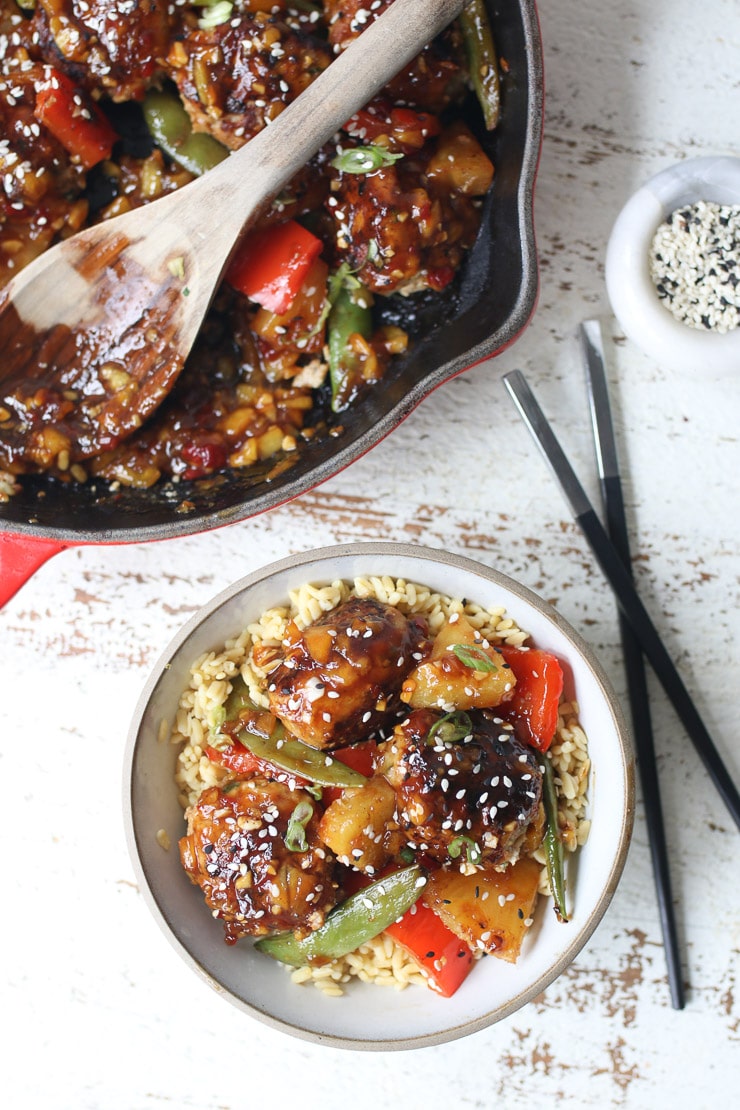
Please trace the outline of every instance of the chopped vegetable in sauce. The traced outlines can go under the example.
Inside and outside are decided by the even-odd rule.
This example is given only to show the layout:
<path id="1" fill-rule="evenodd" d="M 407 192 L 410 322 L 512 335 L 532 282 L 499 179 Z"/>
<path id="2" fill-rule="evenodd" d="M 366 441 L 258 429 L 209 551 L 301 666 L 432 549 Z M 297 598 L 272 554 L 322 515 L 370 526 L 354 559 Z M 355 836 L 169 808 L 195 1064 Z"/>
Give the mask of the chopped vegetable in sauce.
<path id="1" fill-rule="evenodd" d="M 563 689 L 559 660 L 544 650 L 492 646 L 459 614 L 431 634 L 426 620 L 373 598 L 350 597 L 301 629 L 290 623 L 279 645 L 266 647 L 254 664 L 266 671 L 258 706 L 241 676 L 235 677 L 222 711 L 212 714 L 214 747 L 206 747 L 206 756 L 228 776 L 220 785 L 206 787 L 187 809 L 188 830 L 179 844 L 183 866 L 223 925 L 227 942 L 258 936 L 258 950 L 292 967 L 318 966 L 346 955 L 385 932 L 409 954 L 433 990 L 447 997 L 459 988 L 481 953 L 515 962 L 532 920 L 543 868 L 532 855 L 543 851 L 558 918 L 567 921 L 562 845 L 558 823 L 557 788 L 549 756 L 540 754 L 552 742 L 551 712 Z M 441 660 L 450 665 L 438 704 L 428 704 L 428 665 Z M 481 677 L 475 703 L 470 705 L 471 672 Z M 483 662 L 507 679 L 491 683 Z M 422 705 L 407 700 L 422 688 Z"/>
<path id="2" fill-rule="evenodd" d="M 344 412 L 381 383 L 391 363 L 413 343 L 414 298 L 437 294 L 453 281 L 478 233 L 482 199 L 491 187 L 493 167 L 480 142 L 492 120 L 481 88 L 480 57 L 470 47 L 479 37 L 487 65 L 495 70 L 485 8 L 479 4 L 472 33 L 469 19 L 448 28 L 367 105 L 299 172 L 265 215 L 257 231 L 238 248 L 179 381 L 166 401 L 120 441 L 88 457 L 79 448 L 73 418 L 77 398 L 52 364 L 32 384 L 8 377 L 0 394 L 0 472 L 18 479 L 42 471 L 63 482 L 99 481 L 143 489 L 161 481 L 193 480 L 226 471 L 289 465 L 309 441 L 333 431 Z M 206 172 L 269 125 L 391 1 L 364 6 L 362 0 L 211 2 L 112 4 L 105 0 L 0 1 L 0 289 L 41 251 L 82 228 L 155 200 Z M 115 364 L 106 378 L 124 407 L 130 367 Z M 169 269 L 188 295 L 187 279 L 173 258 Z"/>

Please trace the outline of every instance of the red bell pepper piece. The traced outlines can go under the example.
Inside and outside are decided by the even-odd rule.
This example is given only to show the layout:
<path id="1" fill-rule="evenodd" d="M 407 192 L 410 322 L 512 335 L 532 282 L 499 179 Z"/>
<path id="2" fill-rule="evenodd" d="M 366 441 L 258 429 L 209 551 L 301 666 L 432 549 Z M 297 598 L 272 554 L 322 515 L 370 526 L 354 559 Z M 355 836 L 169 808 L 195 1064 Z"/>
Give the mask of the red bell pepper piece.
<path id="1" fill-rule="evenodd" d="M 187 480 L 193 480 L 204 476 L 222 468 L 226 465 L 228 454 L 227 448 L 223 440 L 215 436 L 202 436 L 195 438 L 182 448 L 181 456 L 187 467 L 181 476 Z"/>
<path id="2" fill-rule="evenodd" d="M 429 269 L 427 278 L 429 286 L 437 292 L 442 291 L 453 279 L 455 275 L 455 271 L 453 267 L 449 266 L 441 266 L 433 269 Z"/>
<path id="3" fill-rule="evenodd" d="M 526 650 L 505 645 L 499 648 L 513 672 L 516 680 L 512 699 L 499 707 L 499 712 L 513 725 L 518 736 L 525 742 L 544 752 L 550 747 L 557 725 L 559 704 L 563 689 L 563 672 L 559 660 L 550 653 L 537 649 Z"/>
<path id="4" fill-rule="evenodd" d="M 52 67 L 47 67 L 48 76 L 37 92 L 34 113 L 36 119 L 77 159 L 85 171 L 110 156 L 113 146 L 119 137 L 105 115 L 95 103 L 78 89 L 68 77 Z"/>
<path id="5" fill-rule="evenodd" d="M 420 900 L 398 920 L 386 928 L 385 932 L 408 952 L 425 973 L 432 988 L 444 997 L 451 997 L 467 976 L 472 967 L 473 953 L 466 943 L 452 933 L 433 910 Z"/>
<path id="6" fill-rule="evenodd" d="M 369 740 L 357 744 L 333 751 L 332 756 L 341 762 L 369 778 L 373 775 L 374 763 L 377 752 L 377 746 L 374 740 Z M 322 791 L 322 800 L 326 806 L 341 796 L 344 788 L 336 787 L 324 787 Z"/>
<path id="7" fill-rule="evenodd" d="M 454 934 L 431 908 L 420 900 L 396 921 L 383 931 L 404 949 L 427 975 L 431 988 L 445 997 L 452 997 L 472 968 L 473 953 L 466 943 Z M 348 871 L 341 884 L 345 894 L 350 895 L 370 884 L 375 878 L 356 871 Z M 383 871 L 383 875 L 391 873 L 397 869 L 398 864 L 391 864 Z"/>
<path id="8" fill-rule="evenodd" d="M 312 265 L 322 251 L 322 242 L 293 219 L 284 223 L 257 230 L 247 235 L 228 266 L 225 278 L 232 286 L 263 307 L 277 314 L 284 314 L 289 310 Z"/>

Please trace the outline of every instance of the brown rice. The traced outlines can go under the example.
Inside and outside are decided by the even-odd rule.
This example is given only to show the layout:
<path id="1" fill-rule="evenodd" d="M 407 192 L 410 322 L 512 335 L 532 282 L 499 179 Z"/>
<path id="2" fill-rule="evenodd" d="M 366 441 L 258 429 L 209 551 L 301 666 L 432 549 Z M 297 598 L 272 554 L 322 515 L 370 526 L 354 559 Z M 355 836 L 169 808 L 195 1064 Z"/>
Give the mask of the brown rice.
<path id="1" fill-rule="evenodd" d="M 227 641 L 222 651 L 205 653 L 192 666 L 189 687 L 183 692 L 172 728 L 162 721 L 159 738 L 180 746 L 175 779 L 183 809 L 195 801 L 204 788 L 225 782 L 230 773 L 211 763 L 204 751 L 212 731 L 218 729 L 219 713 L 231 689 L 231 681 L 240 673 L 256 703 L 268 706 L 264 690 L 266 673 L 253 663 L 252 650 L 256 645 L 280 646 L 290 619 L 301 629 L 351 596 L 375 598 L 399 608 L 403 613 L 425 616 L 434 635 L 452 613 L 464 614 L 474 627 L 491 642 L 518 646 L 525 645 L 529 637 L 502 608 L 486 609 L 472 602 L 450 598 L 418 584 L 385 576 L 334 582 L 326 586 L 305 584 L 290 593 L 288 606 L 269 609 L 235 639 Z M 588 780 L 590 768 L 587 739 L 579 723 L 577 703 L 565 701 L 561 705 L 556 735 L 550 749 L 558 793 L 560 833 L 565 848 L 572 852 L 586 842 L 590 823 L 586 817 Z M 301 968 L 290 972 L 295 983 L 311 982 L 326 994 L 342 995 L 344 985 L 353 978 L 402 989 L 410 983 L 425 983 L 425 977 L 411 957 L 388 937 L 382 934 L 347 956 L 319 968 Z M 541 894 L 550 895 L 544 856 L 541 849 L 534 856 L 542 865 Z"/>

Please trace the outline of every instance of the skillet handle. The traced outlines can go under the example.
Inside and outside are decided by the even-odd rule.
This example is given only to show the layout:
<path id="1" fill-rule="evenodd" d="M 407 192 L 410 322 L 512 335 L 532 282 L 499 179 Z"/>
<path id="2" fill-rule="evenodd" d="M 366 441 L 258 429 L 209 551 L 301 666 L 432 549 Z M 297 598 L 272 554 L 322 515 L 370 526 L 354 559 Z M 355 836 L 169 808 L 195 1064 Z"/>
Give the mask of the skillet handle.
<path id="1" fill-rule="evenodd" d="M 0 538 L 0 608 L 5 605 L 34 573 L 41 566 L 50 558 L 66 548 L 68 544 L 50 540 L 33 538 L 20 534 L 1 533 Z"/>

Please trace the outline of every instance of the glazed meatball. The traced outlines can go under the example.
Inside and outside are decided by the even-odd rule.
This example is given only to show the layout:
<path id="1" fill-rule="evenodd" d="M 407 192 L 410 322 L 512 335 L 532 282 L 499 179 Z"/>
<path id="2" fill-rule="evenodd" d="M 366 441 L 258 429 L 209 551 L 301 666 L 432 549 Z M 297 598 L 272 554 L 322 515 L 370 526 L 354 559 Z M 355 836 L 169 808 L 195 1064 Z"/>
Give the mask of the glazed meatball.
<path id="1" fill-rule="evenodd" d="M 397 103 L 418 105 L 437 114 L 465 92 L 465 81 L 461 65 L 462 57 L 460 38 L 454 24 L 435 38 L 386 86 L 386 91 Z M 370 6 L 366 0 L 325 0 L 324 8 L 329 26 L 329 40 L 336 52 L 342 50 L 389 7 L 393 0 L 378 0 Z"/>
<path id="2" fill-rule="evenodd" d="M 65 236 L 79 229 L 87 215 L 88 205 L 83 196 L 85 177 L 81 168 L 73 163 L 68 152 L 36 118 L 35 110 L 38 91 L 48 77 L 48 68 L 40 63 L 30 21 L 22 18 L 16 5 L 9 6 L 4 0 L 0 7 L 0 254 L 0 288 L 61 235 Z"/>
<path id="3" fill-rule="evenodd" d="M 164 0 L 67 0 L 39 0 L 35 18 L 35 24 L 45 57 L 53 64 L 63 63 L 64 71 L 89 90 L 98 90 L 118 101 L 141 98 L 160 73 L 170 33 L 170 5 Z"/>
<path id="4" fill-rule="evenodd" d="M 379 746 L 378 768 L 396 790 L 398 819 L 416 847 L 443 863 L 450 862 L 450 846 L 468 841 L 477 847 L 481 860 L 501 865 L 515 861 L 521 851 L 533 851 L 543 834 L 542 777 L 537 753 L 520 742 L 511 730 L 489 711 L 470 712 L 471 731 L 463 738 L 449 742 L 440 739 L 444 732 L 430 733 L 441 718 L 434 710 L 416 710 L 396 728 L 392 738 Z M 461 851 L 455 858 L 465 863 L 467 853 Z"/>
<path id="5" fill-rule="evenodd" d="M 167 60 L 167 72 L 176 83 L 195 130 L 206 130 L 232 149 L 240 147 L 272 121 L 288 103 L 297 97 L 331 61 L 331 54 L 325 43 L 291 27 L 266 12 L 240 13 L 225 23 L 210 30 L 188 30 L 170 49 Z"/>
<path id="6" fill-rule="evenodd" d="M 312 799 L 304 790 L 293 790 L 281 783 L 256 776 L 205 790 L 187 812 L 188 832 L 179 842 L 182 863 L 192 882 L 200 887 L 214 916 L 224 921 L 226 943 L 234 944 L 242 936 L 258 936 L 281 930 L 292 930 L 301 937 L 320 927 L 337 897 L 331 877 L 334 857 L 318 842 Z M 292 816 L 300 803 L 310 807 L 311 816 L 305 826 L 306 850 L 291 850 L 286 844 L 286 833 Z"/>
<path id="7" fill-rule="evenodd" d="M 292 734 L 312 746 L 324 749 L 365 739 L 402 705 L 398 696 L 404 679 L 429 650 L 426 623 L 418 618 L 407 619 L 398 609 L 373 599 L 352 598 L 314 622 L 301 633 L 294 625 L 289 632 L 284 659 L 271 676 L 268 692 L 271 710 Z"/>
<path id="8" fill-rule="evenodd" d="M 485 194 L 492 182 L 493 166 L 477 140 L 466 128 L 450 127 L 438 135 L 427 122 L 405 131 L 394 123 L 391 108 L 385 140 L 392 151 L 404 153 L 400 161 L 365 175 L 334 169 L 325 206 L 333 223 L 336 258 L 347 265 L 373 293 L 385 294 L 425 287 L 441 289 L 451 280 L 465 253 L 474 242 L 480 222 L 479 197 Z M 413 151 L 409 139 L 423 142 L 421 149 Z M 455 173 L 454 168 L 464 164 L 466 173 Z M 375 126 L 380 126 L 381 115 L 373 117 Z M 424 138 L 425 130 L 433 130 L 431 139 Z M 367 116 L 358 120 L 367 130 Z"/>

